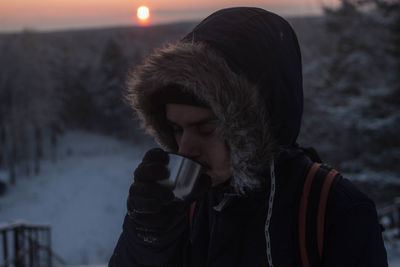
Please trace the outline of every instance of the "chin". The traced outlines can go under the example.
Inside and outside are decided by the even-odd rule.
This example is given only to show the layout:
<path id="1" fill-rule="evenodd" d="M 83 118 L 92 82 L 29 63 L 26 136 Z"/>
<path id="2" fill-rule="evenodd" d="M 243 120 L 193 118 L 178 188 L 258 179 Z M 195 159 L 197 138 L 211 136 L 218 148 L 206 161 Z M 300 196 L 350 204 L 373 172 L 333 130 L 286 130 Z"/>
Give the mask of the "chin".
<path id="1" fill-rule="evenodd" d="M 223 183 L 229 179 L 231 177 L 229 176 L 221 176 L 217 175 L 214 173 L 208 173 L 208 174 L 211 178 L 211 183 L 212 187 L 216 186 Z"/>

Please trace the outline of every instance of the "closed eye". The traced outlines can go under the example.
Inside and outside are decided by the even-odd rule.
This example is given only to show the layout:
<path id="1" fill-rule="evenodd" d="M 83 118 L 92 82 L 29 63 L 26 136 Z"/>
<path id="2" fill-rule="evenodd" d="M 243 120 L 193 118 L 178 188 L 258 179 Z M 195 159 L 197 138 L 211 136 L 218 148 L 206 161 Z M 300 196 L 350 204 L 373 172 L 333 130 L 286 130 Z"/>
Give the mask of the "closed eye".
<path id="1" fill-rule="evenodd" d="M 173 133 L 176 134 L 181 133 L 183 129 L 181 129 L 183 128 L 175 124 L 171 123 L 170 122 L 170 126 L 171 128 Z"/>
<path id="2" fill-rule="evenodd" d="M 213 121 L 208 121 L 210 122 L 203 123 L 198 125 L 197 128 L 199 133 L 204 136 L 208 136 L 214 133 L 216 129 L 216 123 Z"/>

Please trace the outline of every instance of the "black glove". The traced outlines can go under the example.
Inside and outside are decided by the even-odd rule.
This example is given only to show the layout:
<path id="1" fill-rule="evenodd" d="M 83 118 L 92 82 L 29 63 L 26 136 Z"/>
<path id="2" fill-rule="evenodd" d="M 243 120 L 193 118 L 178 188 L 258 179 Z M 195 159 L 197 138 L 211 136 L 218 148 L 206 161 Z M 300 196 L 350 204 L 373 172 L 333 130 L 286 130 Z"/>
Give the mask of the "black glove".
<path id="1" fill-rule="evenodd" d="M 127 202 L 128 213 L 132 226 L 137 238 L 148 245 L 161 246 L 166 245 L 177 240 L 188 227 L 189 223 L 188 221 L 190 201 L 183 201 L 176 199 L 170 189 L 157 183 L 157 181 L 169 178 L 169 171 L 167 167 L 169 160 L 168 154 L 160 148 L 156 148 L 148 151 L 145 155 L 142 162 L 137 168 L 134 173 L 134 183 L 131 185 Z"/>

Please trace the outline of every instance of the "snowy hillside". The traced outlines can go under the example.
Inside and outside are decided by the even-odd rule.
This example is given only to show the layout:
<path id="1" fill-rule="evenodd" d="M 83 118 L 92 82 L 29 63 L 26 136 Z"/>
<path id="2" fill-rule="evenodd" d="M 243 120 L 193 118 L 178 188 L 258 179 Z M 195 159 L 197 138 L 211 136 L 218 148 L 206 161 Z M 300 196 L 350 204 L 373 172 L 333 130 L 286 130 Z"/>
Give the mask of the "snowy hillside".
<path id="1" fill-rule="evenodd" d="M 107 262 L 121 230 L 122 221 L 125 211 L 125 202 L 133 171 L 147 146 L 124 143 L 104 136 L 82 132 L 71 132 L 62 137 L 59 153 L 61 159 L 56 163 L 45 162 L 42 167 L 42 173 L 38 176 L 26 177 L 19 179 L 17 185 L 11 188 L 6 195 L 0 198 L 0 222 L 22 220 L 32 223 L 41 223 L 52 224 L 52 242 L 54 251 L 58 254 L 69 264 L 97 264 Z"/>

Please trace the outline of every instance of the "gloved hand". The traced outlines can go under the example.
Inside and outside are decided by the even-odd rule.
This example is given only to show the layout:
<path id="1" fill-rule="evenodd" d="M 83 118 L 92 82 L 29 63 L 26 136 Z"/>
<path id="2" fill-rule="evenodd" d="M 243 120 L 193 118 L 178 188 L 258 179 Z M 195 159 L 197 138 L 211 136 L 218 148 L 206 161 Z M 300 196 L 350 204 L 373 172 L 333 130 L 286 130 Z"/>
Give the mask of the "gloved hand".
<path id="1" fill-rule="evenodd" d="M 188 229 L 189 222 L 188 221 L 190 201 L 182 201 L 174 198 L 172 191 L 166 187 L 157 183 L 157 181 L 169 178 L 169 171 L 167 167 L 169 160 L 168 154 L 160 148 L 156 148 L 148 151 L 145 155 L 142 162 L 137 168 L 134 173 L 134 183 L 131 185 L 127 202 L 128 213 L 132 226 L 137 238 L 148 245 L 163 246 L 175 241 L 184 231 Z"/>

